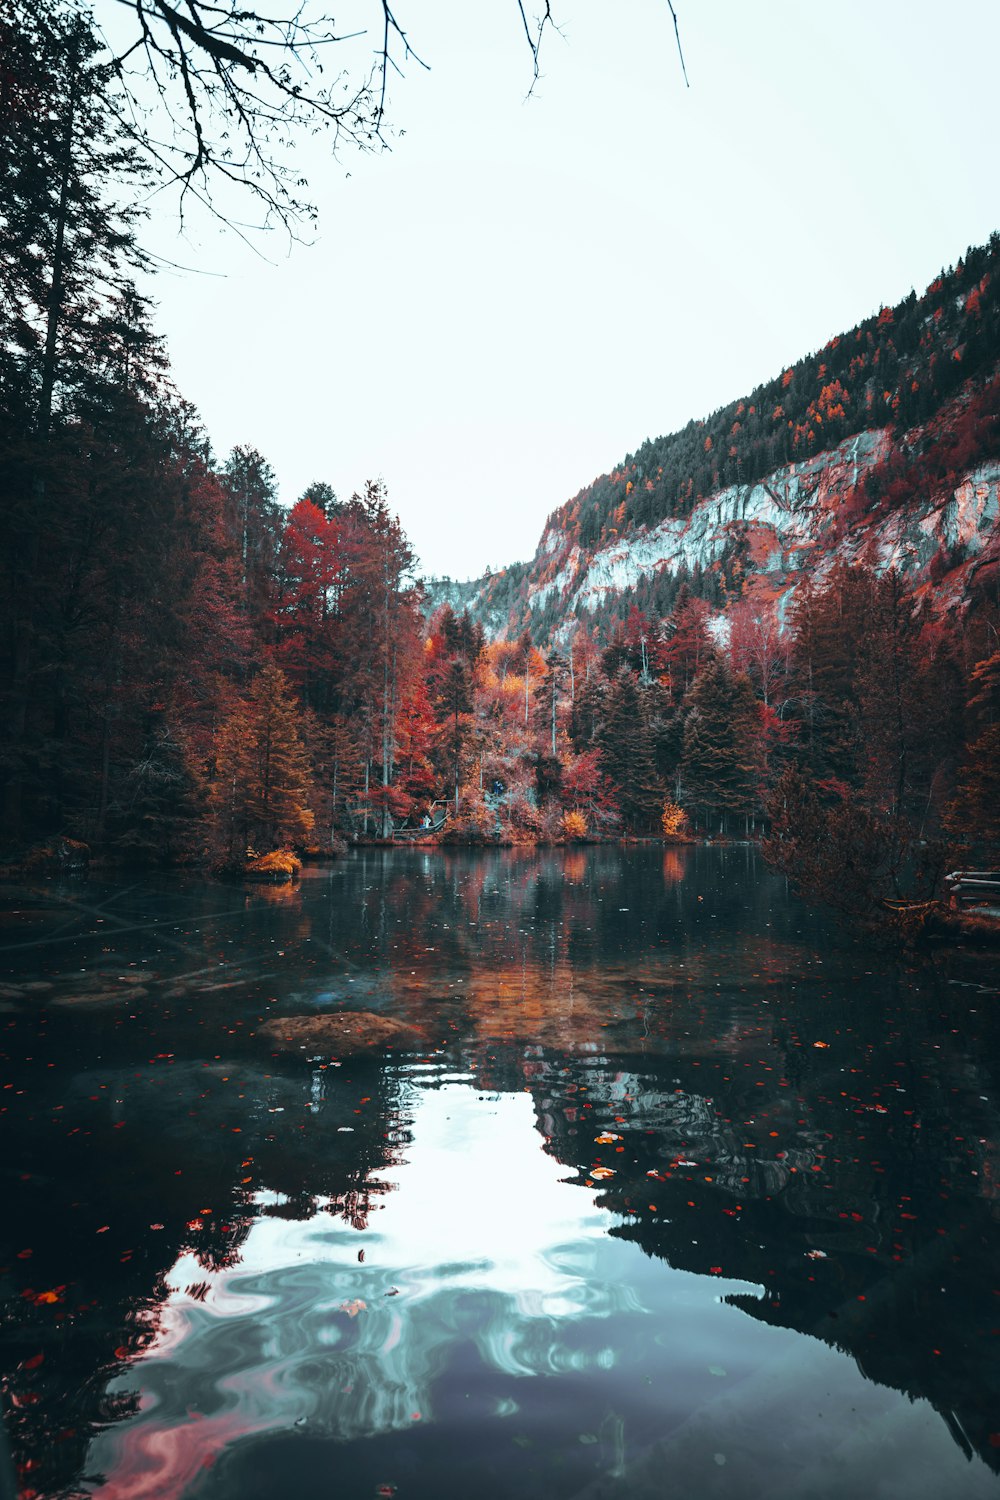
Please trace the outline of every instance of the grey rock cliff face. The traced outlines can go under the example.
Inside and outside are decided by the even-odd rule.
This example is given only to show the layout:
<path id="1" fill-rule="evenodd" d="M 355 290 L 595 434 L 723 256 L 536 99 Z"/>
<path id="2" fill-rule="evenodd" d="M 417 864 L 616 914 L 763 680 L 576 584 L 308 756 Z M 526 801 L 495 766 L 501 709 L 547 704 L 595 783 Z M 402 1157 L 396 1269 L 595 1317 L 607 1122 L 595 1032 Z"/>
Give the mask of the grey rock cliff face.
<path id="1" fill-rule="evenodd" d="M 805 575 L 821 580 L 837 562 L 864 562 L 881 572 L 894 567 L 909 578 L 915 590 L 929 587 L 927 571 L 934 556 L 943 555 L 948 563 L 932 589 L 938 604 L 948 608 L 961 597 L 970 567 L 1000 546 L 1000 459 L 990 460 L 969 471 L 955 488 L 921 494 L 905 507 L 844 523 L 843 506 L 861 479 L 886 456 L 891 442 L 888 429 L 871 429 L 803 462 L 785 465 L 754 484 L 726 487 L 706 497 L 685 517 L 670 517 L 593 549 L 583 548 L 557 525 L 547 524 L 526 576 L 526 603 L 530 614 L 555 613 L 554 635 L 564 637 L 571 617 L 584 611 L 593 613 L 612 600 L 626 598 L 641 580 L 665 572 L 673 575 L 709 570 L 739 544 L 747 556 L 746 577 L 782 597 L 790 594 Z M 458 585 L 440 579 L 432 585 L 435 604 L 447 602 L 480 618 L 491 636 L 519 626 L 488 607 L 486 579 Z"/>

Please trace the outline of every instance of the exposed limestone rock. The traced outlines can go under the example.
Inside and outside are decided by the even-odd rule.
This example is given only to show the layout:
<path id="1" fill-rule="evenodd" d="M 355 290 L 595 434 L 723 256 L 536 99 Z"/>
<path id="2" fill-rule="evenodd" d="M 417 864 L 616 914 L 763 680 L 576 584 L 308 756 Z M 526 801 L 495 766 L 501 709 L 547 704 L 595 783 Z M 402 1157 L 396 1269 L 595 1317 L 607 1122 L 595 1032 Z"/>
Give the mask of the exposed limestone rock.
<path id="1" fill-rule="evenodd" d="M 768 580 L 770 590 L 787 601 L 804 574 L 820 581 L 836 562 L 864 562 L 881 572 L 894 567 L 912 579 L 915 590 L 926 586 L 926 570 L 936 554 L 949 554 L 955 571 L 952 589 L 935 588 L 938 605 L 948 605 L 950 595 L 961 589 L 964 571 L 995 545 L 1000 514 L 1000 461 L 985 460 L 952 489 L 929 491 L 899 510 L 858 517 L 850 528 L 841 527 L 841 509 L 859 481 L 886 457 L 893 441 L 889 429 L 878 428 L 860 432 L 805 460 L 785 465 L 755 483 L 725 487 L 699 501 L 688 515 L 667 517 L 652 527 L 640 527 L 593 550 L 583 549 L 553 520 L 548 523 L 526 579 L 528 605 L 533 612 L 557 604 L 557 614 L 568 621 L 581 609 L 597 611 L 611 598 L 629 594 L 644 577 L 711 569 L 736 542 L 748 547 L 749 573 Z M 485 620 L 473 595 L 467 606 Z"/>

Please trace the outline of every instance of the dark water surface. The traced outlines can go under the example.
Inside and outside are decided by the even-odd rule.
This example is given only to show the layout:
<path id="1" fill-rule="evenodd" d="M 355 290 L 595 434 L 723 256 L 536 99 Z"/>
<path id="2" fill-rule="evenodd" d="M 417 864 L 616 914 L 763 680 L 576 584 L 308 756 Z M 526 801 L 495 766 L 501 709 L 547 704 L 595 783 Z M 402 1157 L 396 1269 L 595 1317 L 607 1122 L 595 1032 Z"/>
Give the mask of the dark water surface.
<path id="1" fill-rule="evenodd" d="M 633 1497 L 996 1497 L 1000 1490 L 1000 985 L 995 959 L 951 952 L 911 968 L 852 943 L 792 898 L 749 849 L 601 849 L 539 853 L 368 851 L 308 872 L 299 889 L 242 889 L 170 877 L 9 887 L 0 900 L 1 1368 L 6 1425 L 26 1495 L 249 1500 Z M 280 1060 L 254 1032 L 263 1018 L 331 1009 L 372 1009 L 422 1027 L 421 1050 L 376 1061 Z"/>

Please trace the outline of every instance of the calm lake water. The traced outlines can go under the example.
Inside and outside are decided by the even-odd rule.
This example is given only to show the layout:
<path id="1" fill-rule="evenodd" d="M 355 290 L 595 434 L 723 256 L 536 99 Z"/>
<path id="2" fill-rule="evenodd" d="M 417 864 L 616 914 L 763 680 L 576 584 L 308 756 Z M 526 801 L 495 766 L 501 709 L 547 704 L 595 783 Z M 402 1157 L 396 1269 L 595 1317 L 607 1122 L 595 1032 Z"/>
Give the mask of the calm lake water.
<path id="1" fill-rule="evenodd" d="M 3 1175 L 0 1356 L 6 1425 L 25 1496 L 234 1500 L 474 1497 L 478 1500 L 753 1497 L 996 1497 L 1000 1492 L 1000 989 L 996 957 L 945 952 L 913 968 L 857 944 L 791 897 L 750 848 L 475 852 L 367 851 L 307 873 L 295 890 L 214 885 L 172 876 L 7 888 L 0 903 L 0 1169 Z M 380 1061 L 280 1060 L 254 1032 L 263 1018 L 366 1008 L 419 1025 L 427 1041 Z"/>

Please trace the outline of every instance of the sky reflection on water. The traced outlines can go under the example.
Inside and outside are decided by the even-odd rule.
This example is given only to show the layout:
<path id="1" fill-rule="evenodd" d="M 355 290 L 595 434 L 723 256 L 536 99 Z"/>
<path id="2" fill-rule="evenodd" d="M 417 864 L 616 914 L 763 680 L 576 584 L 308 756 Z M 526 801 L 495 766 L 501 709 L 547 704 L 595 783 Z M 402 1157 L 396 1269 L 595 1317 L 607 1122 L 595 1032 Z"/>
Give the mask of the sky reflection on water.
<path id="1" fill-rule="evenodd" d="M 665 1494 L 738 1496 L 997 1495 L 1000 1455 L 996 1064 L 995 967 L 964 956 L 914 972 L 844 941 L 787 896 L 749 850 L 599 851 L 529 855 L 357 855 L 279 898 L 155 879 L 123 891 L 95 884 L 18 896 L 6 980 L 53 987 L 5 994 L 3 1129 L 12 1215 L 1 1233 L 8 1416 L 29 1494 L 210 1500 L 275 1495 L 551 1497 Z M 423 1027 L 427 1047 L 380 1063 L 276 1062 L 252 1035 L 260 1018 L 310 1009 L 380 1009 Z"/>

